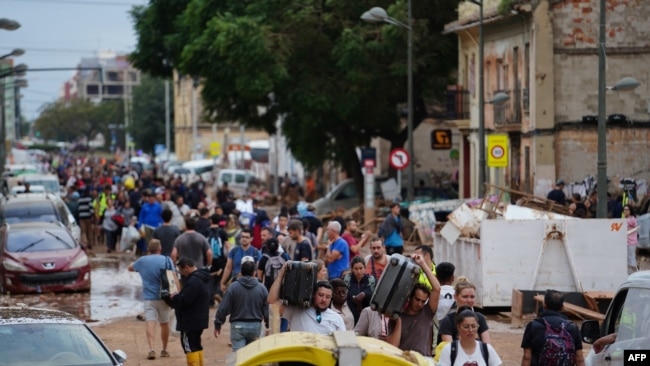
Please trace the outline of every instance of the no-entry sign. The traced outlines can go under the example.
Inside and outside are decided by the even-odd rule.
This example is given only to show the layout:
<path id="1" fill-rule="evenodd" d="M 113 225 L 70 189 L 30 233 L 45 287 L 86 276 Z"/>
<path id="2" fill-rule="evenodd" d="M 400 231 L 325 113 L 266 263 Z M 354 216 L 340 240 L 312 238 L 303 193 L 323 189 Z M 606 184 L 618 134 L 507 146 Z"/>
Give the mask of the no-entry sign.
<path id="1" fill-rule="evenodd" d="M 410 162 L 410 157 L 408 153 L 405 149 L 401 148 L 394 148 L 390 153 L 389 158 L 389 162 L 390 166 L 397 170 L 403 170 Z"/>

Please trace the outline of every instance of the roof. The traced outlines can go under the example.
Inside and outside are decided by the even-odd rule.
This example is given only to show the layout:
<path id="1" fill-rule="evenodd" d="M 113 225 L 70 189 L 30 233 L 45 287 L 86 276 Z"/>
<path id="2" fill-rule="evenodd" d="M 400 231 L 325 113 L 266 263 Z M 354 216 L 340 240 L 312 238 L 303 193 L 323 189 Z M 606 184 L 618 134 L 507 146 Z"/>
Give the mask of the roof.
<path id="1" fill-rule="evenodd" d="M 76 324 L 84 324 L 82 320 L 68 313 L 62 311 L 28 307 L 0 307 L 0 325 L 17 324 L 59 323 Z"/>

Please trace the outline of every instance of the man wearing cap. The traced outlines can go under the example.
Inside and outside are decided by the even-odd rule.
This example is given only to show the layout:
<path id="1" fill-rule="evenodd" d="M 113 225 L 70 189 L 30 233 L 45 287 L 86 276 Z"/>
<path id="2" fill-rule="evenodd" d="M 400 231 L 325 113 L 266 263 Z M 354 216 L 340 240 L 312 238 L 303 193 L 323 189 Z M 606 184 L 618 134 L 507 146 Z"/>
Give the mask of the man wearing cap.
<path id="1" fill-rule="evenodd" d="M 233 280 L 239 275 L 241 268 L 241 261 L 245 256 L 249 256 L 255 259 L 256 263 L 260 259 L 261 255 L 257 249 L 251 245 L 252 235 L 252 231 L 247 228 L 241 229 L 240 240 L 240 245 L 235 247 L 229 252 L 227 261 L 221 281 L 221 290 L 225 293 L 228 283 Z"/>
<path id="2" fill-rule="evenodd" d="M 549 192 L 547 196 L 547 199 L 554 201 L 561 205 L 566 205 L 566 198 L 565 194 L 563 190 L 564 186 L 564 182 L 562 179 L 558 179 L 556 182 L 554 189 Z"/>
<path id="3" fill-rule="evenodd" d="M 222 324 L 226 322 L 226 317 L 230 314 L 230 341 L 234 352 L 258 339 L 261 333 L 261 322 L 264 321 L 268 328 L 269 321 L 268 292 L 265 286 L 253 276 L 255 272 L 256 266 L 254 258 L 250 256 L 243 256 L 241 263 L 241 276 L 229 286 L 219 306 L 214 323 L 215 327 L 214 335 L 217 339 L 220 335 Z"/>

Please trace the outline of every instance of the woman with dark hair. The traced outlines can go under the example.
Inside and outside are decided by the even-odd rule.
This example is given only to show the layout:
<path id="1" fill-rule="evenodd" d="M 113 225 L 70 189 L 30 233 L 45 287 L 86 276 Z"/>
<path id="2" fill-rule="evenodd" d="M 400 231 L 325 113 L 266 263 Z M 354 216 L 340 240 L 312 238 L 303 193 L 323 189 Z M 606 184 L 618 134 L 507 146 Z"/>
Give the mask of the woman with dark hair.
<path id="1" fill-rule="evenodd" d="M 632 206 L 628 204 L 623 206 L 623 216 L 627 222 L 627 252 L 628 274 L 638 271 L 638 266 L 636 256 L 636 250 L 638 243 L 638 234 L 637 232 L 639 228 L 636 218 L 634 210 Z"/>
<path id="2" fill-rule="evenodd" d="M 465 365 L 488 366 L 497 366 L 502 365 L 502 361 L 492 346 L 482 342 L 477 339 L 477 334 L 479 327 L 479 316 L 469 306 L 463 306 L 459 308 L 455 318 L 455 326 L 458 339 L 443 347 L 440 357 L 439 366 Z"/>
<path id="3" fill-rule="evenodd" d="M 370 301 L 375 285 L 375 278 L 365 273 L 365 263 L 363 257 L 357 256 L 351 260 L 351 273 L 349 273 L 344 276 L 344 280 L 348 287 L 347 300 L 348 305 L 354 317 L 355 326 L 358 321 L 361 312 L 361 310 L 370 305 Z"/>

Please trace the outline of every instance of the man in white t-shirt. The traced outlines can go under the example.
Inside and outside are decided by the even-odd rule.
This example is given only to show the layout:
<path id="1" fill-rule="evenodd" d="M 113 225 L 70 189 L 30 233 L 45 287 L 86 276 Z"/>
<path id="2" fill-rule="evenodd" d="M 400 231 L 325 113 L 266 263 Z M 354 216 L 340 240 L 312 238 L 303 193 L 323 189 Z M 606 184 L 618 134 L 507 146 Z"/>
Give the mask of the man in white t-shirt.
<path id="1" fill-rule="evenodd" d="M 441 285 L 441 289 L 440 298 L 436 315 L 438 320 L 440 320 L 446 316 L 454 302 L 454 286 L 453 288 L 455 266 L 451 263 L 447 262 L 441 262 L 436 267 L 436 276 Z"/>
<path id="2" fill-rule="evenodd" d="M 293 306 L 282 306 L 280 311 L 283 318 L 289 321 L 291 331 L 302 331 L 328 335 L 335 331 L 345 331 L 346 327 L 340 315 L 330 309 L 330 305 L 332 298 L 333 289 L 330 283 L 326 281 L 318 281 L 315 287 L 312 299 L 312 306 L 306 309 Z M 286 271 L 286 263 L 285 263 L 269 291 L 269 295 L 268 300 L 269 304 L 274 304 L 279 300 L 281 283 Z"/>

